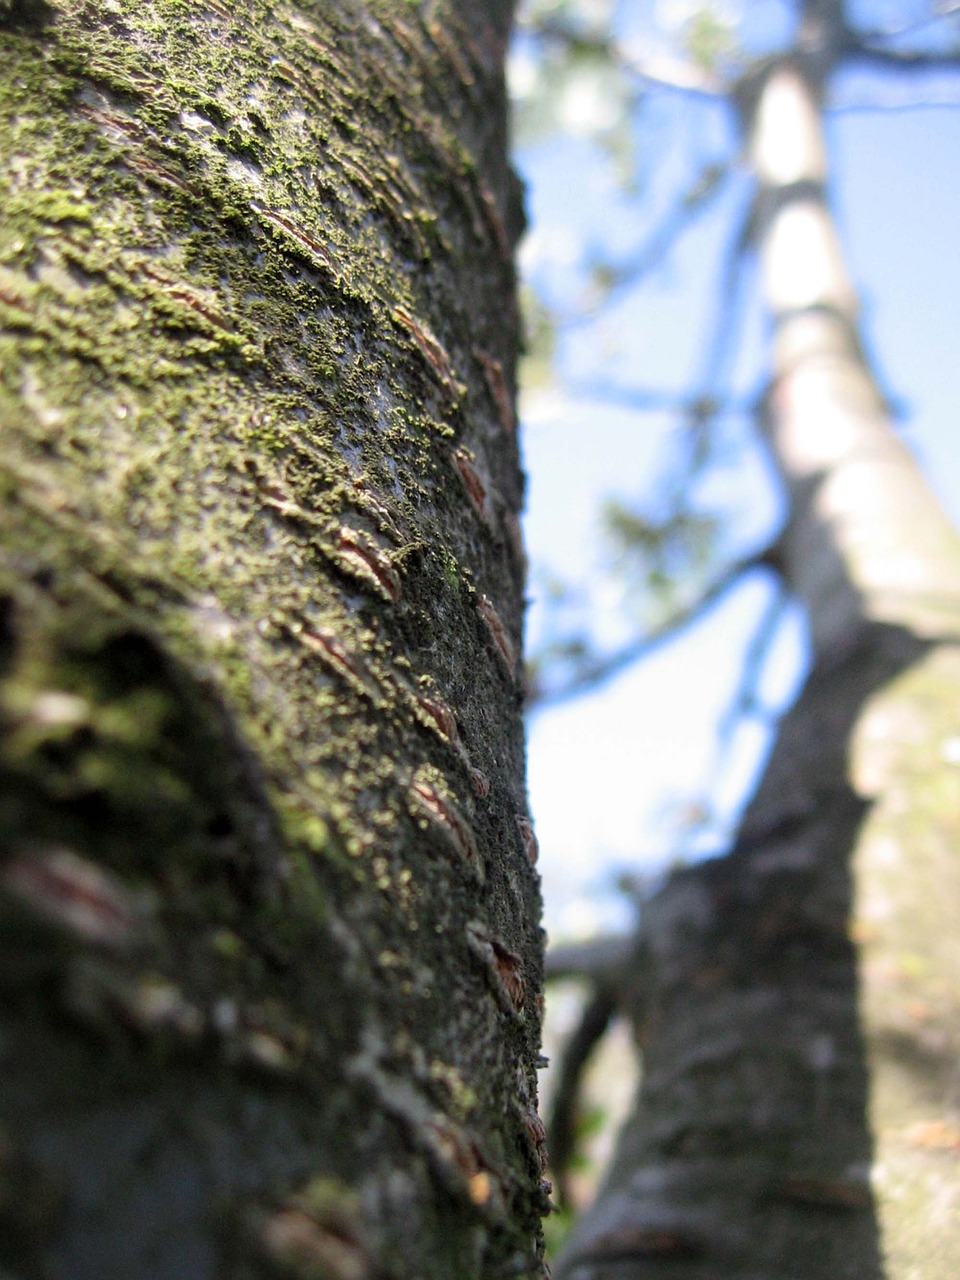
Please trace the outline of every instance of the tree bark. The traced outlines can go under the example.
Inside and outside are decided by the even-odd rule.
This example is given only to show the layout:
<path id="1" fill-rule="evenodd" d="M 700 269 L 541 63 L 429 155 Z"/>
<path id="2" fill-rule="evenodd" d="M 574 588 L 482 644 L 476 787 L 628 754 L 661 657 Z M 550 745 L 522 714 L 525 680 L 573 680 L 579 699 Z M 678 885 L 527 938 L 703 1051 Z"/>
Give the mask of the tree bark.
<path id="1" fill-rule="evenodd" d="M 0 6 L 2 208 L 0 794 L 0 1270 L 23 1280 L 244 1277 L 496 1277 L 540 1274 L 541 1155 L 535 1115 L 541 969 L 538 884 L 526 811 L 519 672 L 524 564 L 515 519 L 523 495 L 512 416 L 517 329 L 511 249 L 519 227 L 517 187 L 506 165 L 502 66 L 510 0 L 347 0 L 318 4 L 12 2 Z"/>
<path id="2" fill-rule="evenodd" d="M 894 430 L 860 345 L 856 303 L 826 199 L 827 162 L 820 115 L 820 90 L 831 63 L 815 48 L 766 65 L 743 89 L 741 105 L 758 188 L 754 233 L 773 329 L 773 377 L 763 412 L 766 437 L 788 494 L 790 515 L 778 549 L 785 581 L 807 609 L 812 649 L 812 672 L 780 728 L 771 758 L 729 856 L 676 873 L 647 907 L 639 944 L 652 982 L 630 1006 L 644 1061 L 638 1101 L 604 1189 L 571 1240 L 557 1273 L 570 1280 L 750 1278 L 936 1280 L 952 1271 L 960 1242 L 960 1011 L 955 988 L 960 959 L 960 897 L 956 709 L 960 702 L 960 542 Z"/>

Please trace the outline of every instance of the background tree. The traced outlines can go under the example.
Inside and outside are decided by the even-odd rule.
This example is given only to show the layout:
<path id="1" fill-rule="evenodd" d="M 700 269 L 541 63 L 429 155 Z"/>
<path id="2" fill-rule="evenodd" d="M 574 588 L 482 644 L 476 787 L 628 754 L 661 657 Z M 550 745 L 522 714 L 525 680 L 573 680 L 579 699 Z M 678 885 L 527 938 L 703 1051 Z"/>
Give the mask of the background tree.
<path id="1" fill-rule="evenodd" d="M 509 2 L 338 0 L 337 4 L 8 2 L 0 6 L 2 620 L 0 655 L 0 1270 L 21 1278 L 462 1277 L 539 1275 L 540 1133 L 535 1116 L 540 968 L 539 895 L 525 802 L 518 669 L 524 567 L 515 526 L 521 495 L 512 406 L 516 329 L 511 252 L 519 221 L 516 185 L 506 165 L 502 66 Z"/>
<path id="2" fill-rule="evenodd" d="M 616 510 L 616 530 L 649 584 L 668 600 L 655 629 L 604 651 L 584 629 L 560 635 L 539 688 L 555 697 L 597 682 L 641 655 L 753 569 L 774 574 L 807 611 L 812 667 L 726 857 L 676 872 L 644 907 L 638 935 L 628 947 L 597 946 L 557 957 L 557 971 L 593 971 L 598 988 L 574 1048 L 579 1059 L 618 1004 L 631 1017 L 644 1059 L 639 1098 L 598 1201 L 577 1228 L 557 1271 L 564 1276 L 941 1276 L 949 1270 L 960 1236 L 957 1172 L 960 1022 L 955 995 L 960 929 L 960 865 L 957 860 L 955 744 L 960 543 L 900 439 L 863 349 L 855 294 L 844 267 L 827 200 L 828 164 L 820 117 L 837 69 L 858 61 L 900 72 L 959 64 L 951 34 L 925 27 L 885 38 L 860 26 L 844 4 L 797 4 L 795 29 L 783 51 L 749 59 L 709 10 L 690 19 L 684 65 L 655 66 L 564 6 L 550 5 L 542 36 L 557 57 L 599 59 L 615 78 L 725 96 L 739 123 L 755 186 L 723 274 L 722 309 L 702 384 L 686 399 L 687 453 L 659 511 Z M 696 481 L 714 455 L 715 421 L 727 398 L 735 311 L 747 262 L 755 257 L 771 323 L 771 370 L 756 418 L 788 496 L 786 522 L 772 546 L 724 565 L 717 521 L 696 504 Z M 710 168 L 645 254 L 605 273 L 605 289 L 631 284 L 716 188 L 721 170 Z M 571 1093 L 562 1090 L 561 1151 Z"/>

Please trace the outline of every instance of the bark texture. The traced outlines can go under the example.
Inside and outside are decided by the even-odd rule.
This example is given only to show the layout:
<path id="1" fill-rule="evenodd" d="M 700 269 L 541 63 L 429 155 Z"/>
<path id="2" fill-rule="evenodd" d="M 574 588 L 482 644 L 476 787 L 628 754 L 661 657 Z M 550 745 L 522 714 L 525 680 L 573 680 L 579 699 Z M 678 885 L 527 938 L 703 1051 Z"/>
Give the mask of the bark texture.
<path id="1" fill-rule="evenodd" d="M 626 1129 L 607 1185 L 571 1240 L 557 1271 L 566 1280 L 621 1280 L 638 1276 L 691 1280 L 855 1280 L 938 1280 L 955 1269 L 960 1239 L 960 1003 L 960 889 L 957 708 L 960 702 L 960 542 L 894 430 L 859 343 L 855 292 L 847 278 L 826 198 L 827 167 L 819 97 L 832 60 L 814 38 L 818 20 L 840 13 L 841 5 L 809 5 L 810 51 L 764 65 L 742 88 L 741 105 L 758 188 L 754 230 L 773 327 L 773 378 L 763 411 L 766 436 L 789 496 L 790 517 L 778 548 L 785 580 L 807 609 L 813 652 L 812 672 L 779 732 L 775 749 L 730 855 L 673 875 L 647 908 L 637 949 L 650 981 L 630 1005 L 645 1065 L 635 1114 Z"/>
<path id="2" fill-rule="evenodd" d="M 517 330 L 511 249 L 520 224 L 516 184 L 506 165 L 502 60 L 510 13 L 508 0 L 338 0 L 330 3 L 14 2 L 0 6 L 0 416 L 0 588 L 0 1270 L 20 1280 L 157 1280 L 220 1277 L 490 1277 L 539 1275 L 538 1219 L 544 1203 L 535 1104 L 541 969 L 538 886 L 526 813 L 519 681 L 523 570 L 516 518 L 522 495 L 512 411 Z"/>

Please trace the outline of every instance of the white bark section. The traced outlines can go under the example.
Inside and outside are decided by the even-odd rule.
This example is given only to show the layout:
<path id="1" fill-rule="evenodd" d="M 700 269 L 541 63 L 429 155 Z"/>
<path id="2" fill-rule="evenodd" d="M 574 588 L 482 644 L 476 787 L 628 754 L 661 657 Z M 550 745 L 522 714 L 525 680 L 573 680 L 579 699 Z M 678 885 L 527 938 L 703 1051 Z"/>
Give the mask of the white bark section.
<path id="1" fill-rule="evenodd" d="M 769 186 L 783 186 L 803 180 L 823 181 L 827 174 L 827 156 L 819 120 L 819 106 L 812 98 L 808 84 L 796 70 L 782 65 L 767 79 L 755 118 L 755 129 L 751 147 L 751 156 L 758 181 Z"/>
<path id="2" fill-rule="evenodd" d="M 769 415 L 769 442 L 791 495 L 793 516 L 782 547 L 790 583 L 808 608 L 814 650 L 821 654 L 857 635 L 859 619 L 906 625 L 924 637 L 955 632 L 960 600 L 960 543 L 909 451 L 896 436 L 857 339 L 857 298 L 843 262 L 840 242 L 827 205 L 816 193 L 826 176 L 826 151 L 815 92 L 797 71 L 785 66 L 770 76 L 757 109 L 750 154 L 769 195 L 770 220 L 760 230 L 760 249 L 765 296 L 776 326 L 773 345 L 774 382 Z M 790 186 L 810 185 L 791 199 Z"/>
<path id="3" fill-rule="evenodd" d="M 856 309 L 856 295 L 844 269 L 841 247 L 829 214 L 819 199 L 793 200 L 774 220 L 767 234 L 762 252 L 763 274 L 768 305 L 775 315 L 802 307 L 829 306 L 852 312 Z"/>

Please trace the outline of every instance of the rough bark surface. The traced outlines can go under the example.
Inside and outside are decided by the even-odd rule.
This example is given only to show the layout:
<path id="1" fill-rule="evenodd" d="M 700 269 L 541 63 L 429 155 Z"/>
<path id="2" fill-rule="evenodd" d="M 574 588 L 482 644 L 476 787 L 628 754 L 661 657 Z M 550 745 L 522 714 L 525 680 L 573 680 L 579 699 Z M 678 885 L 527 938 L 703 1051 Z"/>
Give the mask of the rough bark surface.
<path id="1" fill-rule="evenodd" d="M 505 0 L 338 0 L 332 3 L 21 3 L 0 6 L 0 416 L 2 630 L 0 657 L 0 1270 L 26 1280 L 289 1276 L 450 1278 L 537 1275 L 541 1164 L 535 1115 L 540 979 L 539 891 L 526 812 L 519 680 L 523 571 L 516 519 L 522 495 L 512 412 L 517 331 L 511 253 L 519 222 L 516 185 L 506 165 L 502 58 L 511 8 Z"/>
<path id="2" fill-rule="evenodd" d="M 645 911 L 639 945 L 650 982 L 629 1007 L 644 1057 L 639 1098 L 604 1191 L 577 1229 L 557 1270 L 564 1280 L 621 1280 L 638 1276 L 691 1280 L 871 1280 L 938 1280 L 954 1270 L 960 1241 L 960 1003 L 960 860 L 957 856 L 960 675 L 960 542 L 893 428 L 858 341 L 856 297 L 845 273 L 825 194 L 826 154 L 820 125 L 820 90 L 831 59 L 816 50 L 766 65 L 742 90 L 745 127 L 759 183 L 754 229 L 773 326 L 774 377 L 764 410 L 767 439 L 789 495 L 791 515 L 778 547 L 785 581 L 807 609 L 813 653 L 812 671 L 779 732 L 774 751 L 730 855 L 673 875 Z M 806 18 L 840 13 L 841 6 L 811 4 Z"/>

